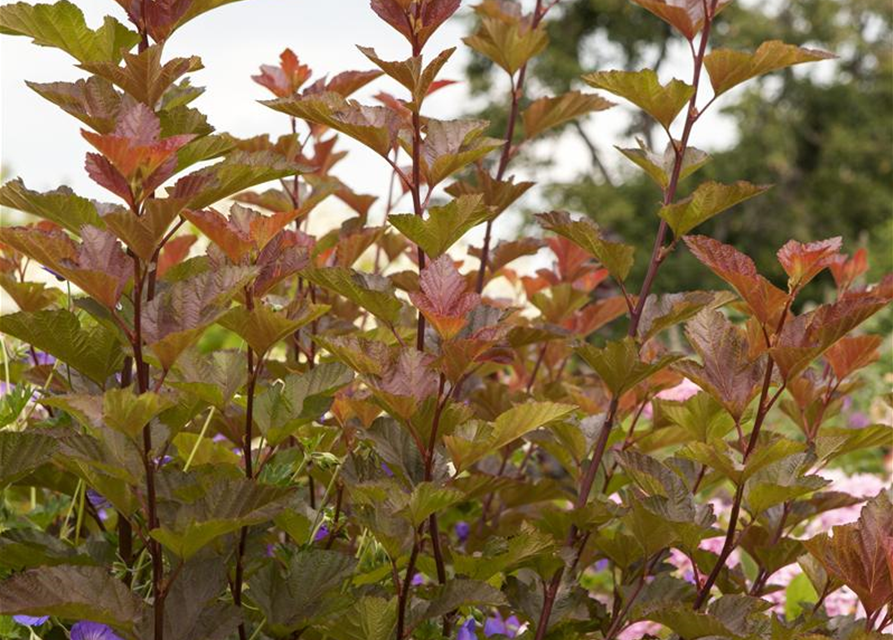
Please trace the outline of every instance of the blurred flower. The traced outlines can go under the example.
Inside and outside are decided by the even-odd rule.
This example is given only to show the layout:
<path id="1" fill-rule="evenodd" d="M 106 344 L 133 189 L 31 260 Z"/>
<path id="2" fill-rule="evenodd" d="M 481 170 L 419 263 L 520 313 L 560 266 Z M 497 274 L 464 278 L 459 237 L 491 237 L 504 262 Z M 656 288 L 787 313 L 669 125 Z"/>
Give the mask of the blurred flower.
<path id="1" fill-rule="evenodd" d="M 673 387 L 657 393 L 655 397 L 666 400 L 683 401 L 695 395 L 702 390 L 701 388 L 689 379 L 685 378 L 681 383 Z M 649 419 L 653 417 L 653 408 L 650 402 L 643 408 L 643 416 Z"/>
<path id="2" fill-rule="evenodd" d="M 609 559 L 604 558 L 597 561 L 594 566 L 596 571 L 603 571 L 609 568 Z"/>
<path id="3" fill-rule="evenodd" d="M 871 418 L 866 413 L 859 411 L 855 411 L 849 415 L 848 422 L 848 427 L 855 429 L 861 429 L 871 425 Z"/>
<path id="4" fill-rule="evenodd" d="M 88 621 L 81 621 L 74 624 L 71 629 L 70 636 L 70 640 L 123 640 L 120 636 L 115 633 L 111 628 L 104 624 Z"/>
<path id="5" fill-rule="evenodd" d="M 459 542 L 464 543 L 468 538 L 470 534 L 470 525 L 465 521 L 458 521 L 455 526 L 455 533 Z"/>
<path id="6" fill-rule="evenodd" d="M 104 521 L 108 519 L 107 509 L 111 507 L 111 503 L 103 496 L 98 492 L 92 489 L 87 489 L 86 496 L 91 505 L 95 508 L 100 519 L 100 520 Z"/>
<path id="7" fill-rule="evenodd" d="M 648 621 L 640 621 L 629 626 L 617 636 L 617 640 L 638 640 L 648 634 L 657 634 L 662 630 L 662 626 L 654 622 Z"/>
<path id="8" fill-rule="evenodd" d="M 393 477 L 394 473 L 393 472 L 385 462 L 381 462 L 381 468 L 384 473 L 389 477 Z"/>
<path id="9" fill-rule="evenodd" d="M 460 626 L 457 637 L 457 640 L 477 640 L 477 636 L 475 632 L 476 624 L 474 618 L 469 618 Z"/>
<path id="10" fill-rule="evenodd" d="M 318 542 L 324 539 L 330 535 L 330 531 L 326 523 L 323 523 L 316 532 L 314 536 L 314 541 Z"/>
<path id="11" fill-rule="evenodd" d="M 490 637 L 499 634 L 511 638 L 515 637 L 520 627 L 520 623 L 517 617 L 513 615 L 506 619 L 503 619 L 501 614 L 497 611 L 493 616 L 487 618 L 484 625 L 484 633 L 485 637 Z"/>
<path id="12" fill-rule="evenodd" d="M 13 615 L 13 620 L 19 624 L 29 627 L 42 626 L 49 618 L 49 616 L 36 617 L 24 615 Z"/>
<path id="13" fill-rule="evenodd" d="M 425 584 L 426 580 L 424 575 L 420 572 L 416 572 L 413 576 L 411 583 L 412 586 L 420 586 Z"/>

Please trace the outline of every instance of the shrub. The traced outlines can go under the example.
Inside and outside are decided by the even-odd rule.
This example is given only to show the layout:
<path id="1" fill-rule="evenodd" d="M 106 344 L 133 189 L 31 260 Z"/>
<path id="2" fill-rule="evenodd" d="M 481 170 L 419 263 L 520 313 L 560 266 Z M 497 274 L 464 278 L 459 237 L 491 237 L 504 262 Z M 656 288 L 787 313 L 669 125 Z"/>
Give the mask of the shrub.
<path id="1" fill-rule="evenodd" d="M 704 183 L 679 200 L 676 187 L 710 159 L 688 142 L 700 115 L 728 90 L 760 74 L 832 56 L 772 41 L 749 53 L 708 47 L 712 23 L 726 2 L 636 0 L 691 43 L 693 80 L 662 83 L 651 70 L 590 72 L 585 83 L 635 104 L 667 130 L 667 148 L 620 150 L 654 180 L 661 195 L 658 228 L 644 281 L 634 290 L 626 280 L 638 251 L 588 221 L 555 211 L 538 216 L 547 238 L 492 243 L 492 226 L 532 185 L 507 175 L 516 150 L 540 133 L 613 105 L 601 95 L 576 91 L 529 101 L 523 93 L 526 65 L 547 46 L 542 20 L 555 3 L 538 2 L 530 16 L 511 3 L 483 1 L 476 30 L 464 42 L 505 70 L 511 84 L 506 133 L 497 140 L 481 121 L 439 120 L 422 115 L 426 97 L 447 84 L 437 74 L 455 49 L 426 56 L 425 42 L 459 7 L 459 0 L 372 0 L 373 11 L 407 41 L 407 60 L 389 61 L 361 48 L 375 69 L 318 78 L 289 50 L 254 78 L 276 96 L 263 104 L 290 116 L 290 134 L 244 140 L 217 133 L 190 103 L 201 93 L 185 75 L 202 67 L 197 57 L 165 59 L 162 50 L 179 26 L 227 0 L 141 0 L 124 4 L 132 28 L 111 19 L 91 30 L 76 5 L 63 0 L 51 5 L 6 4 L 0 10 L 0 30 L 67 51 L 90 76 L 73 83 L 32 84 L 32 89 L 84 123 L 88 175 L 117 198 L 114 204 L 92 202 L 64 188 L 39 194 L 15 179 L 0 188 L 0 202 L 43 219 L 31 225 L 2 228 L 2 286 L 21 311 L 0 317 L 7 353 L 0 458 L 6 524 L 0 539 L 0 606 L 4 635 L 24 638 L 36 628 L 52 637 L 108 639 L 329 638 L 340 640 L 477 637 L 563 638 L 618 638 L 650 633 L 688 638 L 877 638 L 893 617 L 893 505 L 884 491 L 869 500 L 832 489 L 818 471 L 844 454 L 890 444 L 890 426 L 841 427 L 842 399 L 858 384 L 854 374 L 877 359 L 880 337 L 851 333 L 893 298 L 893 278 L 864 286 L 865 254 L 843 255 L 840 238 L 785 245 L 777 252 L 788 286 L 770 283 L 736 248 L 692 233 L 700 223 L 768 189 L 765 185 Z M 391 187 L 385 226 L 367 223 L 374 196 L 356 193 L 334 176 L 339 134 L 356 139 L 387 163 L 413 210 L 401 214 Z M 681 243 L 730 290 L 650 294 L 660 269 Z M 312 236 L 307 223 L 319 203 L 334 195 L 356 214 L 337 228 Z M 837 284 L 837 298 L 797 315 L 801 288 L 828 268 Z M 348 96 L 384 74 L 403 87 L 366 107 Z M 858 595 L 863 614 L 830 615 L 822 603 L 844 585 Z M 816 532 L 822 513 L 864 502 L 859 521 Z M 478 224 L 485 227 L 484 245 L 459 265 L 449 250 Z M 549 246 L 554 264 L 521 277 L 510 264 Z M 515 300 L 485 296 L 485 286 L 500 278 L 515 286 Z M 33 261 L 65 284 L 66 292 L 34 280 Z M 672 348 L 664 335 L 681 324 L 690 349 Z M 787 587 L 772 577 L 797 565 L 803 570 Z M 227 215 L 212 206 L 233 198 Z"/>

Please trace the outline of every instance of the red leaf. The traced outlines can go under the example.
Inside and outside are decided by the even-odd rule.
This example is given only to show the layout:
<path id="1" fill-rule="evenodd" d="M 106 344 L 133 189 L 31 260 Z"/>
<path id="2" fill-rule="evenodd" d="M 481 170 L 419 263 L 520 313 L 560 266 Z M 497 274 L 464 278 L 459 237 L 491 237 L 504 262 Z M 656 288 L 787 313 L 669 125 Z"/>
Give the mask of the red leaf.
<path id="1" fill-rule="evenodd" d="M 889 303 L 891 298 L 879 291 L 877 296 L 871 291 L 861 295 L 851 295 L 831 304 L 825 304 L 810 312 L 787 320 L 778 338 L 776 345 L 770 350 L 773 358 L 787 379 L 805 368 L 815 359 L 843 338 L 847 334 Z"/>
<path id="2" fill-rule="evenodd" d="M 376 14 L 401 34 L 420 51 L 430 37 L 442 23 L 448 19 L 460 6 L 460 0 L 431 0 L 423 1 L 418 17 L 414 13 L 413 3 L 403 0 L 371 0 L 371 7 Z"/>
<path id="3" fill-rule="evenodd" d="M 751 400 L 757 395 L 765 372 L 766 358 L 752 360 L 749 356 L 748 342 L 745 332 L 733 324 L 719 311 L 707 309 L 701 312 L 685 326 L 686 337 L 703 360 L 702 366 L 687 360 L 674 365 L 677 370 L 713 395 L 736 420 L 740 419 Z"/>
<path id="4" fill-rule="evenodd" d="M 881 493 L 863 507 L 858 522 L 834 527 L 830 538 L 826 532 L 804 542 L 809 552 L 817 558 L 828 572 L 855 591 L 869 616 L 893 600 L 893 576 L 891 572 L 890 549 L 890 533 L 893 529 L 893 506 L 885 493 Z"/>
<path id="5" fill-rule="evenodd" d="M 179 264 L 186 258 L 191 247 L 197 241 L 197 236 L 190 234 L 186 234 L 172 239 L 166 243 L 160 254 L 157 266 L 157 277 L 162 277 L 170 268 Z"/>
<path id="6" fill-rule="evenodd" d="M 294 94 L 309 78 L 312 72 L 308 65 L 301 64 L 298 58 L 288 47 L 280 55 L 280 66 L 264 65 L 260 66 L 261 74 L 252 76 L 255 82 L 267 88 L 278 97 L 287 97 Z"/>
<path id="7" fill-rule="evenodd" d="M 459 273 L 450 257 L 444 254 L 427 266 L 422 272 L 419 279 L 420 291 L 409 293 L 413 303 L 424 315 L 444 339 L 450 339 L 460 332 L 466 323 L 466 315 L 480 303 L 480 295 L 468 291 L 468 284 L 465 278 Z"/>
<path id="8" fill-rule="evenodd" d="M 730 245 L 726 245 L 706 236 L 690 235 L 683 238 L 695 257 L 733 287 L 749 306 L 754 316 L 766 327 L 774 329 L 787 300 L 787 294 L 773 285 L 758 273 L 753 261 Z"/>
<path id="9" fill-rule="evenodd" d="M 388 371 L 385 375 L 380 386 L 382 390 L 393 395 L 410 397 L 420 401 L 434 394 L 437 390 L 437 377 L 430 367 L 435 358 L 410 347 L 401 351 L 396 363 Z"/>
<path id="10" fill-rule="evenodd" d="M 835 281 L 839 289 L 843 291 L 847 290 L 859 276 L 863 275 L 868 270 L 867 257 L 867 252 L 863 247 L 855 252 L 852 258 L 848 258 L 843 255 L 838 255 L 834 257 L 829 266 Z"/>
<path id="11" fill-rule="evenodd" d="M 842 380 L 855 371 L 868 365 L 879 359 L 878 348 L 882 341 L 882 336 L 876 335 L 866 335 L 862 336 L 847 336 L 828 349 L 825 356 L 833 370 L 837 380 Z"/>
<path id="12" fill-rule="evenodd" d="M 81 135 L 105 157 L 106 163 L 88 154 L 87 169 L 93 179 L 113 192 L 130 201 L 131 188 L 124 189 L 124 183 L 131 184 L 136 180 L 140 183 L 141 193 L 149 193 L 172 174 L 176 166 L 176 152 L 196 136 L 192 134 L 178 135 L 160 139 L 160 123 L 158 117 L 145 104 L 137 103 L 120 117 L 113 133 L 105 135 L 83 130 Z M 109 162 L 120 177 L 116 178 L 108 166 Z M 134 199 L 140 200 L 139 194 L 134 194 Z"/>
<path id="13" fill-rule="evenodd" d="M 127 179 L 118 172 L 114 167 L 106 158 L 99 154 L 93 153 L 87 153 L 85 161 L 85 169 L 87 173 L 96 183 L 122 198 L 133 208 L 135 205 L 134 198 Z"/>
<path id="14" fill-rule="evenodd" d="M 843 241 L 839 236 L 827 240 L 812 242 L 804 244 L 794 240 L 790 240 L 778 251 L 777 256 L 782 266 L 789 277 L 789 286 L 791 290 L 797 289 L 803 286 L 835 261 Z"/>

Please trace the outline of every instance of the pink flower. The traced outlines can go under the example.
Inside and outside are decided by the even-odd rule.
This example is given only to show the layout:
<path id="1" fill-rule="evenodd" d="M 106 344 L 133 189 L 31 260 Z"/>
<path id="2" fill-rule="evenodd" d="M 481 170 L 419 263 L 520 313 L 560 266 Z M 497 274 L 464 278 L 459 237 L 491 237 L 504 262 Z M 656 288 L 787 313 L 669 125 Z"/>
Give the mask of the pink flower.
<path id="1" fill-rule="evenodd" d="M 695 395 L 702 390 L 701 388 L 689 379 L 684 378 L 682 382 L 672 388 L 666 389 L 658 393 L 655 397 L 661 399 L 677 401 L 683 401 Z M 648 402 L 643 409 L 643 416 L 649 419 L 653 417 L 653 410 L 652 403 Z"/>

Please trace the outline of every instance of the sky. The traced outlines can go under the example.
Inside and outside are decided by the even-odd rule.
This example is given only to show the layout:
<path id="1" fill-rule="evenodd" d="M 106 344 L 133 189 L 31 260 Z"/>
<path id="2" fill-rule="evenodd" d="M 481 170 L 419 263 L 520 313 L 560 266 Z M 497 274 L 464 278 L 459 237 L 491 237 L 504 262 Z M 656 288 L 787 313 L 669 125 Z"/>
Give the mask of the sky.
<path id="1" fill-rule="evenodd" d="M 199 55 L 206 68 L 192 75 L 192 83 L 207 89 L 193 105 L 207 114 L 213 127 L 243 138 L 269 132 L 273 137 L 288 132 L 288 117 L 256 103 L 271 96 L 251 79 L 261 64 L 275 64 L 282 49 L 289 47 L 320 76 L 350 69 L 368 69 L 373 67 L 354 45 L 372 46 L 384 59 L 402 59 L 408 56 L 406 41 L 372 13 L 367 0 L 242 0 L 202 15 L 176 32 L 165 48 L 165 57 Z M 86 75 L 65 52 L 33 45 L 28 38 L 4 36 L 0 40 L 0 152 L 5 180 L 20 175 L 29 188 L 44 191 L 65 183 L 81 195 L 107 201 L 115 198 L 91 181 L 83 171 L 83 158 L 89 147 L 79 133 L 80 123 L 29 89 L 24 83 L 25 79 L 38 82 L 71 81 Z M 357 191 L 379 195 L 383 203 L 390 171 L 381 158 L 342 136 L 341 146 L 352 151 L 335 172 Z M 448 21 L 425 46 L 430 57 L 448 46 L 459 47 L 444 69 L 441 77 L 461 80 L 469 51 L 461 41 L 469 26 L 470 2 L 464 2 L 458 14 Z M 622 131 L 630 111 L 626 106 L 587 117 L 584 125 L 612 167 L 623 162 L 612 146 L 636 144 L 623 138 Z M 570 135 L 536 148 L 536 153 L 559 159 L 547 178 L 554 180 L 569 180 L 590 163 L 587 150 Z M 426 115 L 456 119 L 471 111 L 472 104 L 463 84 L 443 89 L 425 102 Z M 700 123 L 692 143 L 708 150 L 727 145 L 735 135 L 729 122 L 710 113 Z M 84 11 L 89 26 L 96 28 L 107 13 L 126 23 L 124 13 L 113 0 L 75 0 Z M 366 103 L 380 89 L 400 95 L 402 89 L 387 78 L 377 81 L 355 96 Z M 689 63 L 676 51 L 662 75 L 689 78 Z M 498 223 L 498 235 L 507 236 L 515 233 L 518 219 Z M 536 203 L 536 190 L 525 197 Z M 518 171 L 519 180 L 529 177 Z"/>

